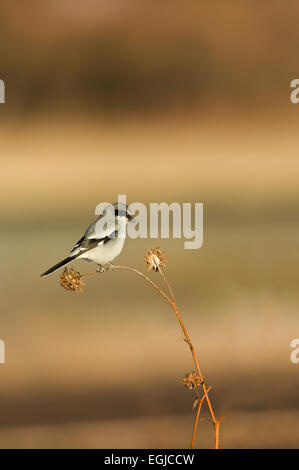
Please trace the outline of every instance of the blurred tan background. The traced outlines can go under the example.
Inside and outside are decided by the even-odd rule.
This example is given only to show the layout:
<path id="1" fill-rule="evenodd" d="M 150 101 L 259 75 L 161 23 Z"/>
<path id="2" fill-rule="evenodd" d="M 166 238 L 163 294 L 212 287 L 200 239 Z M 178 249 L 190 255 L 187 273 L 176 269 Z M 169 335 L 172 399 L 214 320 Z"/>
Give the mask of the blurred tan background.
<path id="1" fill-rule="evenodd" d="M 146 249 L 159 245 L 168 253 L 167 273 L 211 390 L 217 413 L 224 415 L 221 431 L 221 447 L 299 447 L 299 366 L 290 363 L 290 341 L 299 336 L 298 301 L 299 224 L 298 220 L 299 136 L 299 107 L 290 103 L 290 81 L 298 76 L 298 3 L 246 1 L 146 2 L 133 0 L 34 2 L 0 5 L 0 77 L 6 83 L 6 103 L 0 106 L 1 192 L 0 213 L 2 257 L 0 337 L 6 344 L 6 364 L 0 364 L 0 447 L 69 447 L 82 448 L 189 447 L 193 423 L 193 393 L 181 386 L 180 379 L 195 368 L 173 313 L 159 297 L 131 273 L 117 272 L 90 277 L 82 294 L 62 291 L 57 274 L 41 279 L 39 274 L 65 256 L 94 217 L 94 209 L 99 202 L 116 200 L 118 194 L 126 194 L 128 202 L 204 202 L 204 246 L 198 251 L 183 250 L 183 240 L 128 240 L 118 262 L 146 270 L 142 258 Z M 197 446 L 210 448 L 212 441 L 209 421 L 201 420 Z M 78 261 L 73 267 L 87 272 L 92 266 Z"/>

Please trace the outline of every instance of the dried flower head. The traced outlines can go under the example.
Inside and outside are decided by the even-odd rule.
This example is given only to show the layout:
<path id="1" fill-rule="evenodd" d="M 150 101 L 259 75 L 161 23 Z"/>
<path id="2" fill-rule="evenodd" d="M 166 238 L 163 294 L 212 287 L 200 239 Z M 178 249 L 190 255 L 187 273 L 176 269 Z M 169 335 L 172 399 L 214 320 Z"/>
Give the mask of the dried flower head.
<path id="1" fill-rule="evenodd" d="M 82 280 L 82 275 L 78 272 L 76 271 L 72 268 L 68 269 L 66 267 L 60 276 L 60 283 L 63 288 L 67 290 L 70 290 L 75 291 L 80 290 L 80 292 L 84 292 L 82 287 L 86 285 L 85 284 Z"/>
<path id="2" fill-rule="evenodd" d="M 190 389 L 194 389 L 202 385 L 202 381 L 200 377 L 194 372 L 187 374 L 186 375 L 183 379 L 182 382 L 184 386 L 189 388 Z"/>
<path id="3" fill-rule="evenodd" d="M 146 252 L 144 259 L 147 265 L 148 270 L 151 270 L 158 271 L 159 267 L 164 267 L 167 260 L 166 260 L 164 252 L 158 247 L 155 248 L 150 250 Z"/>

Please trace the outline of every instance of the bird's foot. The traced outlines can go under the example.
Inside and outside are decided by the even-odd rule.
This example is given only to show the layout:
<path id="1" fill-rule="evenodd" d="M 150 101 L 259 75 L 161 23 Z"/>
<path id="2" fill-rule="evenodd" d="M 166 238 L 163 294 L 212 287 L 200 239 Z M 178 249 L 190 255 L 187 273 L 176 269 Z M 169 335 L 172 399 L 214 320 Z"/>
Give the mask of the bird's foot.
<path id="1" fill-rule="evenodd" d="M 104 266 L 105 270 L 106 271 L 108 272 L 113 270 L 114 266 L 112 263 L 108 263 Z"/>
<path id="2" fill-rule="evenodd" d="M 113 264 L 109 263 L 107 263 L 107 264 L 103 266 L 101 265 L 98 266 L 97 272 L 101 273 L 108 272 L 113 270 Z"/>

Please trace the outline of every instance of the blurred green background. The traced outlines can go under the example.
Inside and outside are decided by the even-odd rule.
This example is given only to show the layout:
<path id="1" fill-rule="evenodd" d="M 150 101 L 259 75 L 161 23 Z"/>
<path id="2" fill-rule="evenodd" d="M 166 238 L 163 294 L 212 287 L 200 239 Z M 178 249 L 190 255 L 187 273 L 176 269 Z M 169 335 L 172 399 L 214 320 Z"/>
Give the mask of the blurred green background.
<path id="1" fill-rule="evenodd" d="M 299 447 L 299 366 L 290 362 L 290 341 L 298 336 L 299 190 L 298 132 L 299 107 L 290 103 L 290 81 L 298 76 L 298 2 L 221 1 L 153 2 L 119 0 L 72 2 L 68 0 L 47 2 L 27 1 L 0 5 L 0 77 L 6 84 L 6 103 L 0 106 L 1 189 L 0 210 L 2 256 L 0 337 L 6 344 L 6 364 L 0 364 L 0 447 L 145 447 L 189 447 L 194 417 L 192 413 L 193 394 L 179 383 L 184 375 L 195 368 L 173 313 L 157 294 L 131 273 L 116 272 L 88 278 L 83 294 L 61 290 L 58 275 L 40 279 L 39 274 L 65 256 L 93 218 L 97 203 L 116 200 L 118 194 L 126 194 L 129 202 L 204 202 L 204 242 L 201 250 L 183 250 L 183 240 L 128 240 L 117 262 L 145 270 L 144 251 L 159 244 L 168 256 L 167 273 L 196 350 L 218 415 L 224 415 L 221 431 L 221 447 Z M 211 427 L 207 419 L 201 421 L 197 445 L 204 448 L 212 445 Z M 73 267 L 85 273 L 91 266 L 78 261 Z"/>

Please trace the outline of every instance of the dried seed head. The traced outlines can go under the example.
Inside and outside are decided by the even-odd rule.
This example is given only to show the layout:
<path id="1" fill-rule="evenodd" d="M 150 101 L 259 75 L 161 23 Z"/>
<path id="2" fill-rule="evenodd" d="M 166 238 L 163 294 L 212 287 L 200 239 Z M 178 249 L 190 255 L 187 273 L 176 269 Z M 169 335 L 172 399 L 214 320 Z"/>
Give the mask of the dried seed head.
<path id="1" fill-rule="evenodd" d="M 164 267 L 166 262 L 167 262 L 164 252 L 158 247 L 154 248 L 156 249 L 151 249 L 147 251 L 144 257 L 144 261 L 146 262 L 148 270 L 151 270 L 158 271 L 159 267 Z"/>
<path id="2" fill-rule="evenodd" d="M 82 280 L 82 275 L 78 272 L 76 271 L 72 268 L 68 269 L 66 267 L 60 276 L 60 283 L 63 288 L 67 290 L 70 290 L 75 291 L 80 290 L 80 292 L 84 292 L 82 287 L 86 285 L 85 284 Z"/>
<path id="3" fill-rule="evenodd" d="M 190 389 L 194 389 L 202 385 L 202 381 L 198 375 L 194 372 L 187 374 L 186 375 L 183 379 L 182 382 L 184 386 L 189 388 Z"/>

